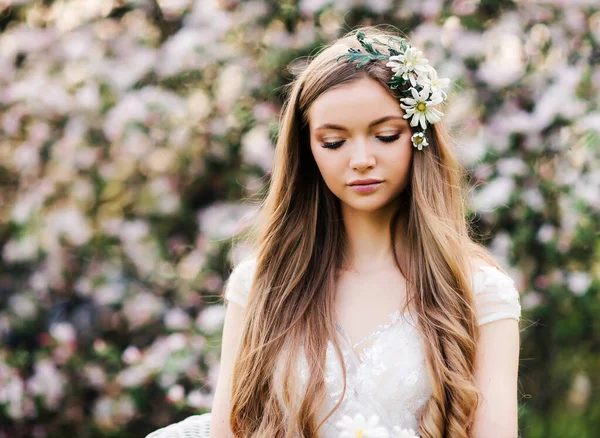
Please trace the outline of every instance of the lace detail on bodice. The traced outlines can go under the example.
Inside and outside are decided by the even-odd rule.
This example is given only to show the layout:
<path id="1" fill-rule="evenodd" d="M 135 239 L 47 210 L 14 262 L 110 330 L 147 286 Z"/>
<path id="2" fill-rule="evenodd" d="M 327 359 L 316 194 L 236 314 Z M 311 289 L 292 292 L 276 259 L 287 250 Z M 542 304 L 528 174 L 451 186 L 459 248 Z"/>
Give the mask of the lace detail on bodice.
<path id="1" fill-rule="evenodd" d="M 402 320 L 402 315 L 400 309 L 388 314 L 388 316 L 391 320 L 391 323 L 378 325 L 374 331 L 366 336 L 365 336 L 353 344 L 349 336 L 346 331 L 340 323 L 336 321 L 336 327 L 344 337 L 345 340 L 351 348 L 357 357 L 359 361 L 365 351 L 374 346 L 375 345 L 370 345 L 363 348 L 357 352 L 356 347 L 370 340 L 374 339 L 381 333 L 392 327 L 398 323 Z"/>
<path id="2" fill-rule="evenodd" d="M 409 311 L 402 313 L 398 310 L 390 315 L 392 322 L 381 326 L 373 333 L 354 344 L 355 346 L 365 339 L 375 339 L 372 344 L 364 348 L 357 354 L 344 334 L 343 329 L 339 331 L 344 362 L 347 369 L 347 384 L 346 393 L 341 405 L 327 421 L 330 434 L 325 436 L 338 436 L 340 431 L 334 428 L 335 423 L 345 415 L 354 415 L 360 411 L 366 417 L 377 413 L 383 426 L 391 430 L 395 424 L 405 428 L 417 429 L 418 419 L 431 395 L 431 386 L 426 369 L 424 345 L 417 329 L 416 316 Z M 328 391 L 328 398 L 322 413 L 323 417 L 330 411 L 340 398 L 343 388 L 342 370 L 331 341 L 329 341 L 326 359 L 326 380 Z M 306 378 L 307 373 L 305 361 L 301 366 L 300 374 Z"/>
<path id="3" fill-rule="evenodd" d="M 367 418 L 375 413 L 380 417 L 380 425 L 390 430 L 395 426 L 417 430 L 420 416 L 431 395 L 431 384 L 427 371 L 424 344 L 417 325 L 418 315 L 410 310 L 403 312 L 398 310 L 389 314 L 390 323 L 378 326 L 375 331 L 353 343 L 340 323 L 336 322 L 337 334 L 347 372 L 347 387 L 342 403 L 321 428 L 319 435 L 326 438 L 338 437 L 340 432 L 334 425 L 345 415 L 355 415 L 360 412 Z M 479 325 L 504 318 L 520 319 L 519 294 L 511 278 L 493 266 L 482 265 L 476 268 L 473 283 Z M 335 406 L 343 392 L 343 378 L 341 364 L 336 354 L 333 342 L 329 339 L 326 355 L 325 381 L 327 389 L 327 398 L 321 414 L 321 419 Z M 251 261 L 246 261 L 244 266 L 239 265 L 239 271 L 232 273 L 226 293 L 228 299 L 245 304 L 248 291 L 242 292 L 233 289 L 238 285 L 250 286 L 248 280 L 240 277 L 251 275 L 253 265 Z M 297 389 L 298 396 L 302 396 L 308 377 L 308 364 L 302 348 L 297 365 L 298 375 L 301 383 Z M 373 342 L 359 350 L 355 349 L 369 340 Z"/>

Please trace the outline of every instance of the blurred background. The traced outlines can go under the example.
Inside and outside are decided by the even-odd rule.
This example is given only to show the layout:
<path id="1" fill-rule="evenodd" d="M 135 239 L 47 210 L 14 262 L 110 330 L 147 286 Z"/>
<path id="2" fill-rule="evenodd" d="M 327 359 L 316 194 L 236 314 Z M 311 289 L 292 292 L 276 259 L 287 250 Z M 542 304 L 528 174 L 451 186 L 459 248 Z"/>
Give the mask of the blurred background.
<path id="1" fill-rule="evenodd" d="M 600 10 L 597 0 L 347 0 L 341 1 L 129 0 L 0 0 L 0 437 L 142 437 L 154 429 L 210 410 L 218 372 L 224 306 L 220 294 L 233 264 L 249 249 L 231 241 L 257 210 L 248 200 L 267 186 L 284 86 L 293 78 L 292 70 L 323 45 L 359 25 L 390 24 L 407 34 L 454 87 L 445 113 L 471 181 L 472 219 L 484 242 L 517 282 L 523 308 L 519 396 L 519 420 L 522 438 L 597 438 L 600 428 Z"/>

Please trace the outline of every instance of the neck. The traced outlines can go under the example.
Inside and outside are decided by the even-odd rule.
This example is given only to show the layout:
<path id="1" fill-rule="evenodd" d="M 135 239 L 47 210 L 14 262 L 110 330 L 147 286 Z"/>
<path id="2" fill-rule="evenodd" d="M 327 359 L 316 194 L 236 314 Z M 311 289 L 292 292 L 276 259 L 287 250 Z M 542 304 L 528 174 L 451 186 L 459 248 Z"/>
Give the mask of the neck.
<path id="1" fill-rule="evenodd" d="M 342 209 L 343 220 L 347 237 L 347 251 L 343 268 L 360 273 L 374 272 L 396 267 L 395 258 L 391 242 L 390 225 L 394 212 L 393 210 L 378 213 Z M 399 257 L 405 253 L 408 218 L 408 213 L 402 213 L 398 219 L 396 235 L 396 246 Z"/>

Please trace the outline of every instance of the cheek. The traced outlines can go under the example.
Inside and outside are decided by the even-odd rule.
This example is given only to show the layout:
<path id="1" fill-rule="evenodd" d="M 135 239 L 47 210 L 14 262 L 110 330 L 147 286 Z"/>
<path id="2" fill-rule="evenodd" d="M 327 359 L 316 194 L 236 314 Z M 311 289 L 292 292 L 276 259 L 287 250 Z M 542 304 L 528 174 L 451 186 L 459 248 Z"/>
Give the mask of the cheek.
<path id="1" fill-rule="evenodd" d="M 412 144 L 409 147 L 404 145 L 387 157 L 391 166 L 386 166 L 386 173 L 390 180 L 395 182 L 395 184 L 400 184 L 405 185 L 410 177 L 410 173 L 413 159 Z"/>
<path id="2" fill-rule="evenodd" d="M 325 156 L 328 154 L 323 154 L 316 157 L 315 160 L 320 173 L 326 187 L 337 196 L 341 196 L 340 190 L 343 190 L 343 186 L 345 185 L 344 178 L 345 172 L 339 161 L 330 156 Z"/>
<path id="3" fill-rule="evenodd" d="M 341 175 L 336 169 L 335 164 L 332 160 L 324 159 L 322 156 L 321 159 L 316 162 L 322 177 L 328 186 L 334 183 L 337 177 L 336 175 Z"/>
<path id="4" fill-rule="evenodd" d="M 336 174 L 341 176 L 339 168 L 341 164 L 339 157 L 334 156 L 331 151 L 325 150 L 321 148 L 316 147 L 312 149 L 313 157 L 321 174 L 326 182 L 336 178 Z"/>
<path id="5" fill-rule="evenodd" d="M 398 156 L 399 161 L 403 164 L 403 168 L 407 169 L 410 168 L 413 157 L 414 152 L 414 148 L 411 141 L 409 137 L 401 146 L 398 151 L 399 158 Z"/>

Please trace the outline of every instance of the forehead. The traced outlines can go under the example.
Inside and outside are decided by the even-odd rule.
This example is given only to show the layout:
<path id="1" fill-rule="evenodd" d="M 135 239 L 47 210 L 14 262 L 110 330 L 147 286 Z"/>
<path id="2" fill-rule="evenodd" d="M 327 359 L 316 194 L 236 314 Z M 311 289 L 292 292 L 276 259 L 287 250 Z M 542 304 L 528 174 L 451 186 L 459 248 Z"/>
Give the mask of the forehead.
<path id="1" fill-rule="evenodd" d="M 314 129 L 323 123 L 337 123 L 348 126 L 366 126 L 374 120 L 387 115 L 395 115 L 400 116 L 405 115 L 398 102 L 382 85 L 373 79 L 367 78 L 362 78 L 350 83 L 341 85 L 324 92 L 313 102 L 308 111 L 309 128 Z"/>

